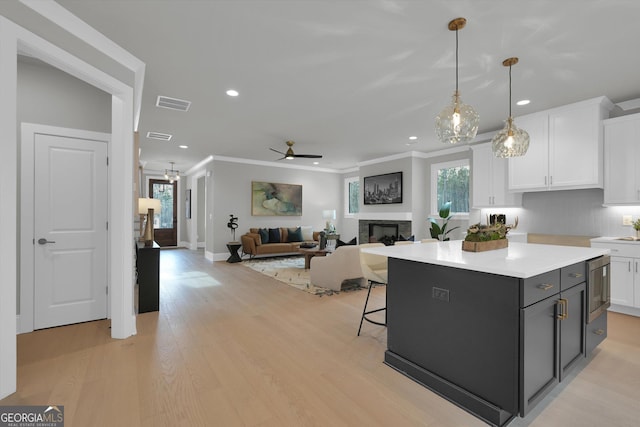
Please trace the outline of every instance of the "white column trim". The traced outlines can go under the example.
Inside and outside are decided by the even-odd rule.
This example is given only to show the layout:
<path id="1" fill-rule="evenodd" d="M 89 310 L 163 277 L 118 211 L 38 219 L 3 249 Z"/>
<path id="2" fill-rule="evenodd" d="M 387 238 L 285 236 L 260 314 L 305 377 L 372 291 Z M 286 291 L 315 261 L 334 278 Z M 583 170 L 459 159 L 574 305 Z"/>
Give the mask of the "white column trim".
<path id="1" fill-rule="evenodd" d="M 29 31 L 0 16 L 0 125 L 3 130 L 0 148 L 6 161 L 4 167 L 0 169 L 0 198 L 4 206 L 0 213 L 0 232 L 3 237 L 0 241 L 0 285 L 0 399 L 16 391 L 17 360 L 16 355 L 16 308 L 17 264 L 16 254 L 17 194 L 17 137 L 16 133 L 17 109 L 17 56 L 19 51 L 27 53 L 112 95 L 112 142 L 109 147 L 110 159 L 109 192 L 110 234 L 109 262 L 112 318 L 111 333 L 113 338 L 126 338 L 136 333 L 135 316 L 133 304 L 134 273 L 133 264 L 133 157 L 134 103 L 133 88 L 103 72 Z"/>

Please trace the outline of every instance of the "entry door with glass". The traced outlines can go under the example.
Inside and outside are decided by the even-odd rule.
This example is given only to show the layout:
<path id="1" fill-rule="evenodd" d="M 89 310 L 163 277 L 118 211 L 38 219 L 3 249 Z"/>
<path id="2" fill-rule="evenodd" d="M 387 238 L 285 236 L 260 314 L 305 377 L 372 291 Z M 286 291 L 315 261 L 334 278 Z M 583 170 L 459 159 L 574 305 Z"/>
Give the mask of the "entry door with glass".
<path id="1" fill-rule="evenodd" d="M 149 179 L 149 193 L 150 197 L 161 201 L 161 209 L 160 214 L 154 214 L 154 239 L 159 246 L 177 246 L 177 182 L 172 183 L 167 180 Z"/>

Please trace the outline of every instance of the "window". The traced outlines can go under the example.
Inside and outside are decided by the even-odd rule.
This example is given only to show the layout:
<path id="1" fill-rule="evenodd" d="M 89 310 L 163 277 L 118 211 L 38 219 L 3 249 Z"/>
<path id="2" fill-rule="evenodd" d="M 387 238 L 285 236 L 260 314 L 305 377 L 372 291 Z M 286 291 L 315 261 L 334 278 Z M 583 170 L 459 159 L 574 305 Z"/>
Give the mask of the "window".
<path id="1" fill-rule="evenodd" d="M 440 206 L 449 201 L 451 202 L 451 214 L 463 214 L 465 217 L 469 212 L 469 179 L 470 171 L 468 158 L 454 161 L 432 164 L 431 169 L 431 212 L 437 215 Z"/>
<path id="2" fill-rule="evenodd" d="M 359 177 L 350 177 L 345 179 L 345 197 L 344 201 L 345 211 L 344 213 L 345 217 L 354 217 L 359 211 Z"/>

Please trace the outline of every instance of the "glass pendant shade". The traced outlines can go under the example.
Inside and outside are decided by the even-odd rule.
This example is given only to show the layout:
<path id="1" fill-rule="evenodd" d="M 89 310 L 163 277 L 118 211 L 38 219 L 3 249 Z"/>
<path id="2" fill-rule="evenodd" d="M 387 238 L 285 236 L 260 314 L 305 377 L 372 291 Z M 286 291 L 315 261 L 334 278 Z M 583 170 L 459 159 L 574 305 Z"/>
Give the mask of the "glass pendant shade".
<path id="1" fill-rule="evenodd" d="M 509 67 L 509 115 L 504 128 L 495 135 L 492 140 L 492 150 L 495 157 L 504 158 L 516 157 L 525 155 L 528 149 L 530 141 L 529 135 L 526 131 L 515 126 L 511 112 L 511 70 L 512 66 L 518 63 L 519 59 L 516 56 L 503 60 L 503 66 Z"/>
<path id="2" fill-rule="evenodd" d="M 492 150 L 495 157 L 503 158 L 516 157 L 525 155 L 528 149 L 530 141 L 529 135 L 526 131 L 515 126 L 513 122 L 513 118 L 509 117 L 504 128 L 496 134 L 492 140 Z"/>
<path id="3" fill-rule="evenodd" d="M 458 90 L 453 95 L 451 104 L 445 107 L 436 118 L 436 123 L 435 128 L 437 136 L 441 142 L 446 143 L 455 144 L 461 142 L 470 142 L 477 134 L 479 123 L 479 116 L 472 106 L 463 103 L 460 98 Z"/>

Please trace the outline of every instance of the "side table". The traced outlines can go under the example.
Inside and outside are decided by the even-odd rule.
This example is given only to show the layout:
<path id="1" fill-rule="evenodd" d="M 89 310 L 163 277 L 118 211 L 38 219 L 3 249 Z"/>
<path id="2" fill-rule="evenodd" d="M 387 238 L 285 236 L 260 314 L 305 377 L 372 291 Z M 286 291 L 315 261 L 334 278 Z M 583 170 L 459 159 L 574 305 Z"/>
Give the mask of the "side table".
<path id="1" fill-rule="evenodd" d="M 230 255 L 226 262 L 231 263 L 241 262 L 242 260 L 238 253 L 239 248 L 242 246 L 240 242 L 230 242 L 226 245 L 230 254 Z"/>
<path id="2" fill-rule="evenodd" d="M 159 311 L 159 302 L 160 294 L 159 290 L 160 272 L 160 246 L 154 241 L 153 246 L 149 247 L 145 246 L 144 242 L 136 242 L 136 265 L 138 289 L 138 313 L 144 313 L 148 312 Z"/>
<path id="3" fill-rule="evenodd" d="M 326 249 L 310 248 L 300 248 L 299 251 L 300 253 L 304 254 L 305 258 L 305 270 L 311 269 L 310 268 L 310 262 L 312 257 L 317 256 L 325 256 L 332 251 Z"/>

